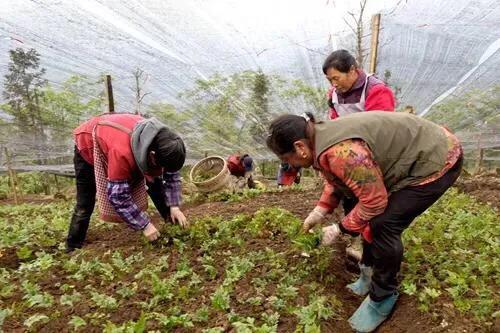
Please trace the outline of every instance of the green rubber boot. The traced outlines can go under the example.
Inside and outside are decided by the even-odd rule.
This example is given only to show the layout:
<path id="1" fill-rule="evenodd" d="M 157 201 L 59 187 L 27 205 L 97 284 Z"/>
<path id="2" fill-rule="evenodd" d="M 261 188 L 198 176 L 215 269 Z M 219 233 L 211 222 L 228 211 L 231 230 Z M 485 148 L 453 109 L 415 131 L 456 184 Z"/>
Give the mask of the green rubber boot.
<path id="1" fill-rule="evenodd" d="M 384 321 L 385 321 L 393 309 L 398 297 L 398 292 L 380 302 L 376 302 L 370 299 L 370 296 L 367 296 L 360 306 L 349 320 L 349 323 L 356 332 L 372 332 Z"/>

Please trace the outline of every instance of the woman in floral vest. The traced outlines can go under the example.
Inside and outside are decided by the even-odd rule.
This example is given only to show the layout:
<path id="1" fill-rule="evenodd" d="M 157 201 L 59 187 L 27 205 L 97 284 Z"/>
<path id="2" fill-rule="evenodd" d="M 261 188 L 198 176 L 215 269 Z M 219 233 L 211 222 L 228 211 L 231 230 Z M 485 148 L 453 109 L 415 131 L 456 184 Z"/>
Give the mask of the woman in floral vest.
<path id="1" fill-rule="evenodd" d="M 368 295 L 349 321 L 354 330 L 361 332 L 371 332 L 385 320 L 392 310 L 398 297 L 396 276 L 399 271 L 403 256 L 402 233 L 414 219 L 434 203 L 453 184 L 460 174 L 463 157 L 461 145 L 456 137 L 446 129 L 424 119 L 409 114 L 372 111 L 356 113 L 342 117 L 334 121 L 316 122 L 311 114 L 302 116 L 284 115 L 274 120 L 270 125 L 267 146 L 283 161 L 295 167 L 313 167 L 322 172 L 327 182 L 322 195 L 317 205 L 304 222 L 303 229 L 307 231 L 323 221 L 339 204 L 339 199 L 346 195 L 358 199 L 357 204 L 340 222 L 323 228 L 323 244 L 333 244 L 341 233 L 356 234 L 363 236 L 363 253 L 361 262 L 365 267 L 357 281 L 347 286 L 354 293 L 361 296 Z"/>

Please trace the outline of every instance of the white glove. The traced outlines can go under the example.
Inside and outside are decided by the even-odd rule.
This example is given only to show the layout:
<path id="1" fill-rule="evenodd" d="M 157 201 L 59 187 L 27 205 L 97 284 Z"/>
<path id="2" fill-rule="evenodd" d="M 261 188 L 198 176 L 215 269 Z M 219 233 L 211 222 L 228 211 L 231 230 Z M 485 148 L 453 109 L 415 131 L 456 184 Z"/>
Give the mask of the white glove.
<path id="1" fill-rule="evenodd" d="M 246 186 L 247 182 L 245 178 L 238 178 L 236 182 L 236 188 L 238 189 L 242 189 Z"/>
<path id="2" fill-rule="evenodd" d="M 143 232 L 144 236 L 150 241 L 153 241 L 157 239 L 160 235 L 159 231 L 158 231 L 154 225 L 150 222 L 144 229 Z"/>
<path id="3" fill-rule="evenodd" d="M 190 225 L 188 221 L 183 213 L 180 209 L 179 207 L 170 207 L 170 214 L 171 218 L 174 223 L 178 223 L 182 228 L 186 228 Z"/>
<path id="4" fill-rule="evenodd" d="M 332 225 L 327 227 L 323 227 L 322 230 L 323 234 L 322 241 L 322 245 L 324 245 L 328 246 L 333 244 L 339 236 L 341 232 L 339 227 L 336 223 Z"/>
<path id="5" fill-rule="evenodd" d="M 303 223 L 303 231 L 306 232 L 308 231 L 316 225 L 322 222 L 325 218 L 327 211 L 326 209 L 318 206 L 316 206 L 310 213 Z"/>

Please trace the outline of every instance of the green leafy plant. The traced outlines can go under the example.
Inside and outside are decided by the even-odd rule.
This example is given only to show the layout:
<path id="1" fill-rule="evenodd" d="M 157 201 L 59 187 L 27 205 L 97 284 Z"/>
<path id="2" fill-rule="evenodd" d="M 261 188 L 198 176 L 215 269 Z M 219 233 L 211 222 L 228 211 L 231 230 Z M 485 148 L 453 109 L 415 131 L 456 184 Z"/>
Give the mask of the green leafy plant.
<path id="1" fill-rule="evenodd" d="M 434 205 L 417 219 L 405 233 L 404 238 L 406 245 L 405 260 L 407 264 L 404 271 L 403 291 L 408 294 L 417 296 L 421 310 L 428 310 L 432 304 L 436 304 L 437 300 L 445 294 L 451 298 L 456 309 L 462 312 L 471 312 L 480 320 L 492 323 L 495 309 L 493 300 L 498 281 L 500 262 L 498 258 L 498 237 L 500 230 L 498 213 L 488 206 L 480 204 L 466 194 L 458 193 L 456 189 L 451 189 Z"/>
<path id="2" fill-rule="evenodd" d="M 136 249 L 143 245 L 140 234 L 136 245 L 133 240 L 125 247 L 117 246 L 102 252 L 101 247 L 91 246 L 68 255 L 57 249 L 65 235 L 72 205 L 44 205 L 0 206 L 0 227 L 0 254 L 16 257 L 15 250 L 24 246 L 32 254 L 17 267 L 0 268 L 0 301 L 5 310 L 0 311 L 0 319 L 10 328 L 14 322 L 26 322 L 26 330 L 54 330 L 54 324 L 72 307 L 72 312 L 66 320 L 69 329 L 83 331 L 100 328 L 107 332 L 144 332 L 146 318 L 151 332 L 170 331 L 193 331 L 220 332 L 228 329 L 237 332 L 276 332 L 279 321 L 296 322 L 296 332 L 318 332 L 323 323 L 345 317 L 331 287 L 338 282 L 332 268 L 332 259 L 336 255 L 334 247 L 318 246 L 320 233 L 306 234 L 301 233 L 301 220 L 290 212 L 276 208 L 262 208 L 253 214 L 237 215 L 231 218 L 213 216 L 192 220 L 192 227 L 185 230 L 176 225 L 168 224 L 161 231 L 163 238 L 161 244 L 145 245 L 143 253 Z M 431 309 L 437 317 L 443 315 L 435 304 L 450 303 L 459 311 L 472 314 L 484 327 L 492 327 L 497 308 L 498 262 L 495 255 L 498 251 L 498 213 L 489 207 L 478 204 L 468 196 L 450 190 L 438 203 L 420 217 L 404 234 L 406 254 L 401 291 L 413 296 L 423 310 Z M 143 310 L 143 317 L 116 321 L 116 314 L 123 309 L 131 309 L 130 314 Z M 99 231 L 117 228 L 112 224 L 101 224 L 93 221 L 92 228 Z M 85 305 L 90 298 L 92 311 L 84 313 Z M 33 239 L 56 246 L 36 245 Z M 34 221 L 30 226 L 19 219 Z M 43 313 L 33 313 L 43 307 Z M 303 295 L 311 295 L 309 302 Z"/>
<path id="3" fill-rule="evenodd" d="M 210 299 L 211 299 L 211 303 L 214 309 L 224 311 L 229 309 L 230 307 L 230 296 L 231 290 L 227 287 L 223 286 L 219 286 L 216 290 L 211 296 Z"/>
<path id="4" fill-rule="evenodd" d="M 140 318 L 136 321 L 128 321 L 120 325 L 116 325 L 115 323 L 109 322 L 106 324 L 103 330 L 103 333 L 144 333 L 146 330 L 147 319 L 145 314 L 142 312 Z"/>
<path id="5" fill-rule="evenodd" d="M 174 276 L 168 279 L 162 279 L 155 273 L 150 273 L 150 280 L 153 296 L 148 303 L 148 307 L 151 308 L 156 306 L 164 302 L 172 299 L 175 295 L 174 290 L 178 289 L 178 285 L 177 276 Z M 180 275 L 183 276 L 183 274 Z"/>
<path id="6" fill-rule="evenodd" d="M 299 328 L 307 333 L 320 333 L 320 320 L 326 320 L 332 317 L 334 313 L 328 304 L 326 298 L 322 296 L 317 297 L 313 295 L 309 304 L 298 309 L 293 313 L 298 317 L 299 321 L 298 330 Z"/>
<path id="7" fill-rule="evenodd" d="M 38 285 L 26 280 L 27 281 L 23 281 L 22 286 L 25 292 L 25 294 L 23 297 L 29 307 L 48 307 L 52 306 L 53 302 L 53 296 L 46 292 L 41 292 L 40 288 Z"/>
<path id="8" fill-rule="evenodd" d="M 81 299 L 82 295 L 78 292 L 74 291 L 71 295 L 64 294 L 60 296 L 60 301 L 61 305 L 74 306 L 74 304 L 78 302 Z"/>
<path id="9" fill-rule="evenodd" d="M 213 327 L 215 328 L 211 328 L 205 329 L 204 328 L 203 333 L 224 333 L 225 331 L 225 329 L 220 327 Z"/>
<path id="10" fill-rule="evenodd" d="M 235 328 L 237 333 L 273 333 L 277 332 L 277 323 L 269 326 L 267 322 L 261 325 L 256 324 L 256 319 L 251 317 L 247 317 L 238 321 L 232 322 L 233 327 Z"/>
<path id="11" fill-rule="evenodd" d="M 39 314 L 35 314 L 26 319 L 23 324 L 29 328 L 27 329 L 32 329 L 34 325 L 35 325 L 38 323 L 45 323 L 49 321 L 49 317 L 45 316 L 47 315 Z"/>
<path id="12" fill-rule="evenodd" d="M 76 330 L 77 330 L 82 327 L 84 327 L 87 325 L 86 321 L 82 318 L 78 316 L 72 316 L 71 320 L 67 323 L 70 325 Z"/>
<path id="13" fill-rule="evenodd" d="M 201 306 L 200 308 L 196 310 L 196 311 L 192 317 L 192 320 L 195 322 L 199 322 L 203 323 L 208 322 L 209 318 L 209 308 L 206 306 Z"/>
<path id="14" fill-rule="evenodd" d="M 155 313 L 154 318 L 159 322 L 162 327 L 168 331 L 176 327 L 190 328 L 195 326 L 194 325 L 190 316 L 187 314 L 173 315 L 166 315 L 159 313 Z"/>
<path id="15" fill-rule="evenodd" d="M 317 230 L 313 232 L 315 233 L 303 233 L 299 234 L 294 238 L 292 242 L 295 244 L 300 251 L 309 252 L 310 252 L 315 249 L 318 248 L 321 243 L 322 236 L 322 232 L 319 230 Z"/>
<path id="16" fill-rule="evenodd" d="M 138 287 L 137 283 L 135 282 L 131 283 L 133 284 L 125 284 L 117 290 L 117 292 L 122 298 L 127 299 L 136 294 Z"/>
<path id="17" fill-rule="evenodd" d="M 91 298 L 94 303 L 100 308 L 108 310 L 113 310 L 117 308 L 118 308 L 118 302 L 114 297 L 103 294 L 96 292 L 92 291 L 94 292 L 91 292 L 92 297 Z"/>
<path id="18" fill-rule="evenodd" d="M 0 331 L 1 333 L 1 328 L 3 325 L 4 320 L 10 315 L 14 312 L 12 310 L 7 308 L 8 309 L 0 309 Z"/>
<path id="19" fill-rule="evenodd" d="M 29 247 L 25 246 L 24 246 L 20 248 L 16 251 L 16 253 L 19 259 L 28 259 L 32 257 L 33 252 Z"/>

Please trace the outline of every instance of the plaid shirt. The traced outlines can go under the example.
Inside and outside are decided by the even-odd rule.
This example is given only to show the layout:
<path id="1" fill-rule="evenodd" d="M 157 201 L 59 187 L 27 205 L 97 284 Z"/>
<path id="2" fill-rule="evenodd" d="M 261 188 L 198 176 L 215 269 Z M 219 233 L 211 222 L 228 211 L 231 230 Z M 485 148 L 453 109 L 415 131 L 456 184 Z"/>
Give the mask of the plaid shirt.
<path id="1" fill-rule="evenodd" d="M 108 181 L 107 190 L 108 200 L 115 209 L 118 215 L 134 230 L 142 230 L 149 224 L 150 220 L 147 214 L 139 209 L 139 207 L 133 202 L 128 181 Z M 163 173 L 163 191 L 167 206 L 172 207 L 181 205 L 181 177 L 179 172 L 170 173 L 170 172 Z"/>
<path id="2" fill-rule="evenodd" d="M 182 188 L 181 177 L 180 172 L 165 172 L 163 175 L 163 181 L 164 179 L 163 186 L 163 192 L 165 196 L 166 203 L 168 207 L 175 207 L 181 205 L 182 197 Z"/>

